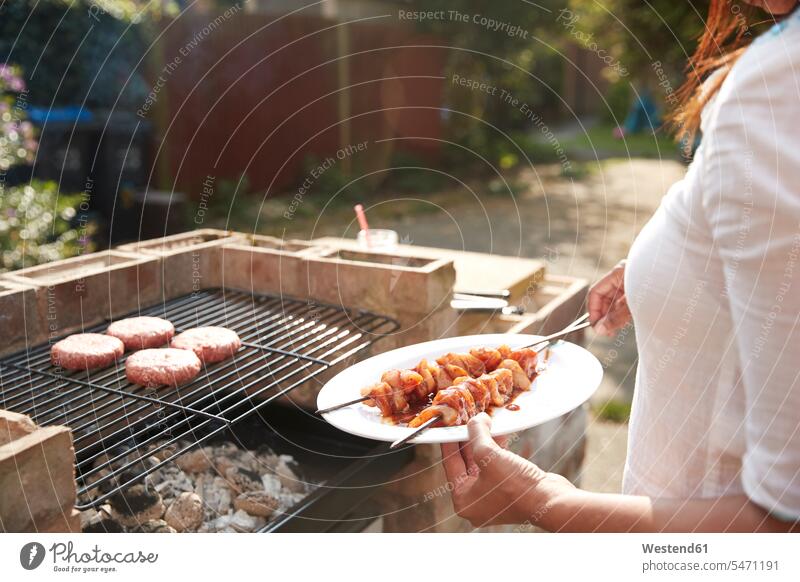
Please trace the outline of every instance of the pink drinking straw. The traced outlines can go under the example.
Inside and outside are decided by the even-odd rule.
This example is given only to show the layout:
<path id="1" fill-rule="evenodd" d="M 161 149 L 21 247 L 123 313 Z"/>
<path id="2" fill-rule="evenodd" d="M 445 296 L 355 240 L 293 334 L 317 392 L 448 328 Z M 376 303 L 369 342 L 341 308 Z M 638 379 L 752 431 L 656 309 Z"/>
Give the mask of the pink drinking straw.
<path id="1" fill-rule="evenodd" d="M 363 206 L 360 204 L 358 204 L 354 207 L 361 230 L 363 230 L 365 234 L 365 238 L 366 242 L 368 248 L 371 247 L 369 233 L 369 229 L 364 210 Z"/>

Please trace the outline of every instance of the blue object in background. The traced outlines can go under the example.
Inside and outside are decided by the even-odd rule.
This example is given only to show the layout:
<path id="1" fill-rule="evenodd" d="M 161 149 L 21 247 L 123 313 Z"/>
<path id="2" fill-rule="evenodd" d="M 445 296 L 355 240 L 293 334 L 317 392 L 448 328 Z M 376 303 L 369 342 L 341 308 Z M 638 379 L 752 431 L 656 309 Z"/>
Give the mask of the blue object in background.
<path id="1" fill-rule="evenodd" d="M 634 100 L 625 120 L 623 126 L 625 134 L 633 134 L 642 131 L 653 131 L 661 125 L 661 122 L 657 107 L 649 91 L 646 89 L 639 93 L 638 98 Z"/>
<path id="2" fill-rule="evenodd" d="M 84 123 L 91 122 L 94 118 L 93 114 L 89 111 L 79 106 L 73 106 L 50 108 L 30 106 L 27 110 L 28 119 L 35 124 L 39 125 L 43 125 L 47 122 L 54 123 Z"/>

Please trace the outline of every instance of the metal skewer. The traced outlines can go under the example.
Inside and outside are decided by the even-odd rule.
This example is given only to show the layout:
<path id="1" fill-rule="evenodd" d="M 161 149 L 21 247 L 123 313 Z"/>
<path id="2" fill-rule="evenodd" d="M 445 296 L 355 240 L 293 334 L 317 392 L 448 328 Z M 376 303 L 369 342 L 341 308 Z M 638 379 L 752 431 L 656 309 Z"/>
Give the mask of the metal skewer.
<path id="1" fill-rule="evenodd" d="M 576 325 L 585 321 L 589 318 L 589 313 L 587 312 L 581 316 L 574 321 L 569 327 L 570 328 Z"/>
<path id="2" fill-rule="evenodd" d="M 433 425 L 433 424 L 438 421 L 442 418 L 438 415 L 429 419 L 410 433 L 404 437 L 392 443 L 389 448 L 394 449 L 399 447 L 405 444 L 420 434 Z"/>
<path id="3" fill-rule="evenodd" d="M 318 409 L 314 414 L 324 414 L 330 412 L 361 402 L 371 399 L 369 396 L 363 396 L 356 399 L 326 408 L 322 409 Z"/>
<path id="4" fill-rule="evenodd" d="M 559 331 L 539 339 L 534 343 L 516 349 L 534 348 L 533 347 L 545 342 L 549 342 L 549 341 L 590 326 L 592 324 L 588 321 L 584 321 L 590 316 L 586 313 L 568 326 Z"/>

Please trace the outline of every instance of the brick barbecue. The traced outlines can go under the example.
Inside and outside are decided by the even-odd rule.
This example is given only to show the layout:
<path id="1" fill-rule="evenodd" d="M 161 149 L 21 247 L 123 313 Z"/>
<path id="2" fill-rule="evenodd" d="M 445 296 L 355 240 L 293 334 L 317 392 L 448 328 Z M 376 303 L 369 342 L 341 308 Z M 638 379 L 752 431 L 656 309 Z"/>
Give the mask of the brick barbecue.
<path id="1" fill-rule="evenodd" d="M 396 253 L 368 252 L 336 240 L 302 241 L 203 229 L 13 272 L 0 277 L 0 316 L 11 331 L 0 358 L 0 478 L 4 493 L 0 514 L 0 528 L 6 531 L 343 531 L 379 525 L 386 531 L 460 531 L 468 525 L 453 515 L 447 496 L 431 494 L 445 482 L 434 446 L 418 446 L 389 452 L 386 445 L 340 433 L 312 414 L 319 389 L 326 379 L 356 360 L 402 345 L 462 333 L 507 331 L 546 334 L 568 323 L 582 309 L 587 283 L 538 271 L 526 282 L 525 297 L 537 307 L 523 315 L 462 316 L 449 305 L 458 274 L 449 255 L 408 247 Z M 171 320 L 178 331 L 201 325 L 220 325 L 237 331 L 244 345 L 233 359 L 206 367 L 197 379 L 175 389 L 149 390 L 126 382 L 123 360 L 114 367 L 77 374 L 51 366 L 48 351 L 54 341 L 76 331 L 103 331 L 109 322 L 131 315 L 153 315 Z M 581 409 L 517 436 L 513 446 L 545 467 L 575 477 L 582 459 L 585 410 Z M 414 511 L 393 511 L 413 505 Z"/>

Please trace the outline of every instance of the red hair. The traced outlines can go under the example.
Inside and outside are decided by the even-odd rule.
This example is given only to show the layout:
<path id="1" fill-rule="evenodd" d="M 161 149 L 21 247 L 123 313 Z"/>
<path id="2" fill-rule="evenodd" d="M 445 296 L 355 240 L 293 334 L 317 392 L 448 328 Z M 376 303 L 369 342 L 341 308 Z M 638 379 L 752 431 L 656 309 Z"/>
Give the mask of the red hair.
<path id="1" fill-rule="evenodd" d="M 751 41 L 756 34 L 751 28 L 756 24 L 754 20 L 755 8 L 747 4 L 733 0 L 711 0 L 705 29 L 699 40 L 697 48 L 687 64 L 687 79 L 677 93 L 679 104 L 673 113 L 671 120 L 677 139 L 686 138 L 685 144 L 690 148 L 700 124 L 700 114 L 703 107 L 719 88 L 732 65 Z M 703 82 L 712 72 L 722 67 L 725 71 L 715 78 L 710 86 L 704 87 Z"/>

